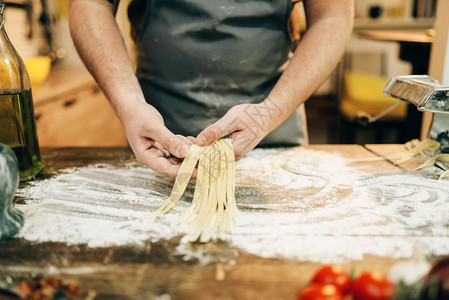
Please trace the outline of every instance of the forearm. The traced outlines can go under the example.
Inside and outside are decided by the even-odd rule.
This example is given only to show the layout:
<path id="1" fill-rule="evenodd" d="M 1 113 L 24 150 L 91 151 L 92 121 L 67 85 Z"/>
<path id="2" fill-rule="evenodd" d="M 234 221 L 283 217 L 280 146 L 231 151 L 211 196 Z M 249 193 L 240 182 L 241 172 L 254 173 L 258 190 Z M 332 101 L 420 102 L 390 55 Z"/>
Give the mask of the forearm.
<path id="1" fill-rule="evenodd" d="M 132 102 L 144 101 L 144 97 L 137 79 L 135 75 L 125 46 L 120 32 L 112 13 L 112 7 L 106 0 L 70 0 L 70 14 L 69 18 L 71 34 L 75 45 L 83 61 L 100 86 L 121 119 L 127 108 L 132 107 Z"/>
<path id="2" fill-rule="evenodd" d="M 308 29 L 299 44 L 288 66 L 271 92 L 266 100 L 265 106 L 275 106 L 280 113 L 279 117 L 267 122 L 267 131 L 271 131 L 278 126 L 284 121 L 303 103 L 311 96 L 328 77 L 336 66 L 343 54 L 351 33 L 353 24 L 353 4 L 352 0 L 340 0 L 332 1 L 332 6 L 329 1 L 305 1 L 305 6 L 308 17 Z"/>

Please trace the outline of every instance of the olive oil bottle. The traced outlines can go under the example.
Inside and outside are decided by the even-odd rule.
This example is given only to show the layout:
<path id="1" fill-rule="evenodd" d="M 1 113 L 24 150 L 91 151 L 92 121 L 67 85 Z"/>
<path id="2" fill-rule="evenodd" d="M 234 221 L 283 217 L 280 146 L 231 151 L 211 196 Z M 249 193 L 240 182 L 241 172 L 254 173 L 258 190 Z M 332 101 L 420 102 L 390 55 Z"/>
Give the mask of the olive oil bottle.
<path id="1" fill-rule="evenodd" d="M 41 170 L 42 166 L 38 142 L 30 81 L 24 63 L 11 43 L 5 31 L 4 24 L 4 4 L 0 3 L 0 142 L 9 146 L 14 152 L 17 158 L 19 164 L 20 180 L 25 181 L 34 178 Z"/>

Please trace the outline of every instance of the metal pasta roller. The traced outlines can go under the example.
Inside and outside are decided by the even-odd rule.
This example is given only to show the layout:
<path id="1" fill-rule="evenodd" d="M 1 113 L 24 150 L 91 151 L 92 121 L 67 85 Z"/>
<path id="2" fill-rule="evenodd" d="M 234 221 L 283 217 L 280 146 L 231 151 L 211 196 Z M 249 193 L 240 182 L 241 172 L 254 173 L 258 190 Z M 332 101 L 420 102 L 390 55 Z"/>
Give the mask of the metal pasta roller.
<path id="1" fill-rule="evenodd" d="M 449 114 L 449 87 L 444 87 L 440 86 L 439 82 L 431 77 L 426 75 L 412 75 L 408 76 L 399 76 L 392 79 L 390 81 L 384 89 L 384 95 L 393 97 L 412 104 L 416 106 L 421 111 L 426 111 L 438 113 L 445 113 Z"/>
<path id="2" fill-rule="evenodd" d="M 449 153 L 449 87 L 441 86 L 438 81 L 427 75 L 411 75 L 407 76 L 399 76 L 392 79 L 390 81 L 384 89 L 384 95 L 394 97 L 414 105 L 421 111 L 427 111 L 435 113 L 432 124 L 430 134 L 430 138 L 438 141 L 441 145 L 441 152 Z"/>
<path id="3" fill-rule="evenodd" d="M 398 76 L 391 79 L 384 89 L 384 95 L 399 99 L 399 100 L 378 114 L 374 116 L 364 113 L 358 114 L 357 121 L 362 124 L 367 125 L 381 118 L 396 107 L 403 101 L 415 105 L 419 111 L 424 111 L 433 112 L 434 114 L 430 132 L 430 138 L 439 142 L 441 146 L 440 149 L 442 153 L 449 153 L 449 87 L 441 86 L 438 81 L 427 75 L 407 75 L 405 76 Z"/>

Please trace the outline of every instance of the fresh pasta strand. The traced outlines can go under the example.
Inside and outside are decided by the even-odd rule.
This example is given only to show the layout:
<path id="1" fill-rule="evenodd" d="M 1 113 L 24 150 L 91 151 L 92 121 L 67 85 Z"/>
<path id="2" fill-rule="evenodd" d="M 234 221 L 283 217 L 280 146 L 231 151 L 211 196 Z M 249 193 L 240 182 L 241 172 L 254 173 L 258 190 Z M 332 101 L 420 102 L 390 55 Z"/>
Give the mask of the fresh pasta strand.
<path id="1" fill-rule="evenodd" d="M 418 155 L 419 155 L 425 160 L 428 156 L 432 156 L 414 170 L 419 170 L 425 168 L 434 166 L 438 160 L 449 161 L 449 154 L 440 154 L 440 143 L 434 140 L 428 139 L 421 141 L 415 139 L 406 143 L 405 147 L 407 151 L 396 153 L 386 157 L 377 157 L 369 158 L 353 159 L 348 161 L 354 163 L 361 162 L 365 162 L 385 160 L 389 160 L 394 161 L 394 165 L 399 165 L 409 160 Z M 440 175 L 439 179 L 449 177 L 449 171 L 445 171 Z"/>
<path id="2" fill-rule="evenodd" d="M 434 155 L 440 153 L 440 143 L 434 140 L 430 139 L 426 139 L 422 141 L 418 139 L 414 139 L 406 143 L 405 147 L 408 152 L 408 157 L 406 156 L 402 159 L 396 162 L 395 165 L 399 165 L 409 160 L 418 155 L 420 155 L 423 159 L 426 158 L 426 155 Z"/>
<path id="3" fill-rule="evenodd" d="M 408 161 L 418 155 L 424 158 L 427 155 L 434 155 L 439 153 L 440 143 L 434 140 L 428 139 L 421 141 L 415 139 L 410 141 L 405 144 L 406 151 L 396 153 L 386 157 L 380 157 L 364 158 L 352 159 L 348 161 L 351 163 L 369 162 L 374 161 L 389 160 L 393 161 L 394 165 L 399 165 Z"/>
<path id="4" fill-rule="evenodd" d="M 166 213 L 172 209 L 181 210 L 182 212 L 178 219 L 171 224 L 173 226 L 179 226 L 186 229 L 186 233 L 181 242 L 194 242 L 198 240 L 201 242 L 209 242 L 217 232 L 220 239 L 224 239 L 227 233 L 231 231 L 232 223 L 237 214 L 237 210 L 235 198 L 235 159 L 232 144 L 229 139 L 221 139 L 210 145 L 205 147 L 201 147 L 196 145 L 191 146 L 181 166 L 177 176 L 171 193 L 167 200 L 161 205 L 159 209 L 149 215 L 150 218 L 155 218 Z M 197 178 L 192 203 L 187 209 L 182 209 L 177 205 L 187 186 L 192 173 L 198 162 L 198 169 Z"/>
<path id="5" fill-rule="evenodd" d="M 170 210 L 176 208 L 178 202 L 185 190 L 189 181 L 191 175 L 199 158 L 200 154 L 202 150 L 199 146 L 192 145 L 189 150 L 181 166 L 177 176 L 171 193 L 169 197 L 161 206 L 157 211 L 150 213 L 149 217 L 153 218 L 157 217 L 166 213 Z"/>
<path id="6" fill-rule="evenodd" d="M 444 171 L 440 176 L 439 179 L 443 179 L 444 178 L 449 177 L 449 170 Z"/>
<path id="7" fill-rule="evenodd" d="M 435 164 L 438 160 L 445 161 L 449 162 L 449 154 L 438 154 L 429 159 L 415 169 L 415 170 L 419 170 L 430 167 L 434 166 Z M 449 171 L 445 171 L 440 175 L 439 179 L 442 179 L 446 177 L 449 177 Z"/>

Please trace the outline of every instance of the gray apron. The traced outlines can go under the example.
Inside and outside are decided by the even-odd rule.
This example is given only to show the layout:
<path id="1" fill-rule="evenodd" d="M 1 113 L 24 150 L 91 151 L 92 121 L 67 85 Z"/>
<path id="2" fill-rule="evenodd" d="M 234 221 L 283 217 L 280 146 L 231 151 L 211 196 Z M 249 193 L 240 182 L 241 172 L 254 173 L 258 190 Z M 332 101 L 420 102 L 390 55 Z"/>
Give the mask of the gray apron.
<path id="1" fill-rule="evenodd" d="M 147 101 L 161 113 L 168 128 L 176 134 L 195 136 L 205 128 L 224 116 L 229 109 L 236 105 L 244 103 L 256 103 L 264 100 L 280 77 L 280 68 L 288 59 L 288 54 L 293 46 L 287 30 L 287 23 L 292 8 L 291 0 L 134 0 L 129 7 L 128 12 L 132 25 L 138 52 L 137 75 Z M 304 114 L 295 113 L 280 126 L 266 137 L 259 145 L 287 146 L 296 145 L 306 141 Z M 268 102 L 273 118 L 281 111 L 272 102 Z M 258 122 L 266 122 L 266 118 L 259 118 Z"/>

